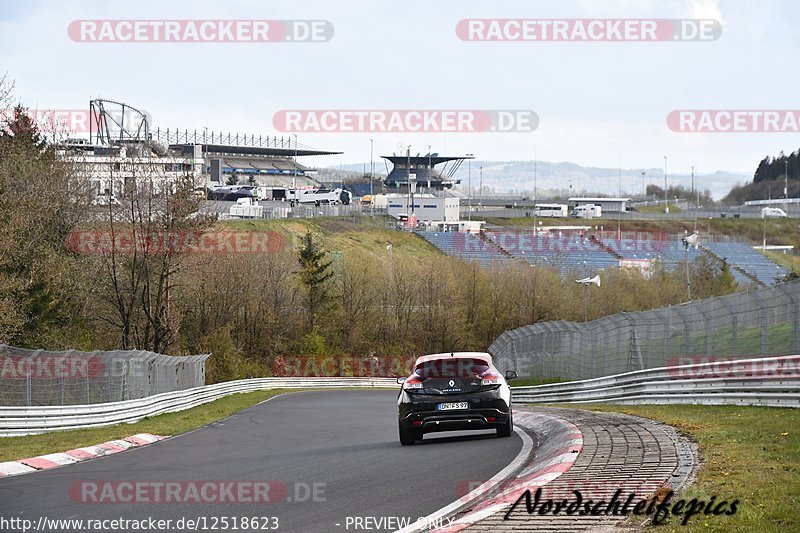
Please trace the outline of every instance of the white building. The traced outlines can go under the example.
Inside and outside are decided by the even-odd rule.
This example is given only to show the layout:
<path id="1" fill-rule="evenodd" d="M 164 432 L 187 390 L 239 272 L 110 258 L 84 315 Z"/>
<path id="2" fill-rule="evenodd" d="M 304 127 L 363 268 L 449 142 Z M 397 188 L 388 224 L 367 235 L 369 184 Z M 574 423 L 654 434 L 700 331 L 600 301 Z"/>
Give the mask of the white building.
<path id="1" fill-rule="evenodd" d="M 413 199 L 413 206 L 409 196 L 404 194 L 389 194 L 387 200 L 387 213 L 391 216 L 399 219 L 401 215 L 415 215 L 418 221 L 432 221 L 457 222 L 460 218 L 460 199 L 452 197 L 439 197 L 428 194 L 414 194 Z"/>
<path id="2" fill-rule="evenodd" d="M 630 198 L 596 197 L 573 197 L 568 199 L 569 204 L 572 208 L 579 206 L 589 204 L 600 205 L 602 213 L 603 212 L 623 213 L 627 211 L 627 205 L 631 200 Z"/>

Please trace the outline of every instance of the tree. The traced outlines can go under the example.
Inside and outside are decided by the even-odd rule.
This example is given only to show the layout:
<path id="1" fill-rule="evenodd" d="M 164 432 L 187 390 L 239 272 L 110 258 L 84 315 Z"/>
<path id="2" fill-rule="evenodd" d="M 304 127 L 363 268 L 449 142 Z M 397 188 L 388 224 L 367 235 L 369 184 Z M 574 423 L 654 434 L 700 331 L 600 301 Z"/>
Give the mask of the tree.
<path id="1" fill-rule="evenodd" d="M 299 278 L 305 293 L 308 322 L 309 329 L 313 332 L 317 324 L 317 313 L 329 302 L 329 289 L 327 285 L 328 280 L 334 275 L 331 269 L 331 261 L 325 260 L 326 254 L 321 245 L 317 243 L 312 233 L 308 231 L 301 239 L 301 245 L 298 252 L 298 259 L 300 266 Z"/>
<path id="2" fill-rule="evenodd" d="M 76 299 L 71 289 L 76 279 L 75 263 L 67 248 L 68 237 L 81 221 L 90 201 L 90 193 L 85 183 L 77 177 L 73 166 L 61 158 L 54 147 L 47 144 L 34 120 L 22 105 L 16 105 L 0 126 L 0 316 L 0 342 L 13 342 L 20 345 L 71 344 L 69 337 L 74 331 L 69 325 L 74 323 Z M 0 103 L 10 101 L 10 84 L 5 77 L 0 77 Z"/>
<path id="3" fill-rule="evenodd" d="M 131 164 L 123 170 L 128 173 L 122 197 L 122 206 L 119 210 L 110 204 L 106 212 L 104 228 L 107 232 L 109 245 L 100 256 L 100 282 L 102 296 L 97 315 L 115 331 L 123 349 L 135 348 L 154 351 L 167 351 L 176 339 L 180 323 L 180 309 L 171 304 L 190 246 L 214 221 L 213 217 L 197 215 L 199 200 L 192 195 L 194 180 L 190 174 L 176 178 L 163 175 L 165 165 L 154 162 L 147 165 Z"/>

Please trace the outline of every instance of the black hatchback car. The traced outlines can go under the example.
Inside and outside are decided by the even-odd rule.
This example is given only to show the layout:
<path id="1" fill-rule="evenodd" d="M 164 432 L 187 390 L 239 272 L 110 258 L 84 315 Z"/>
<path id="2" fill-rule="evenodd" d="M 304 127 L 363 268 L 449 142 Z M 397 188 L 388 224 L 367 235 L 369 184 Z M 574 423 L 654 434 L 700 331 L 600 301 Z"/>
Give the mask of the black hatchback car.
<path id="1" fill-rule="evenodd" d="M 406 378 L 398 378 L 398 383 L 402 383 L 402 389 L 398 397 L 399 437 L 402 445 L 411 445 L 422 438 L 424 433 L 457 430 L 496 429 L 498 437 L 509 437 L 513 430 L 513 419 L 511 409 L 511 394 L 507 381 L 517 377 L 516 371 L 508 370 L 504 376 L 493 366 L 491 354 L 476 352 L 456 352 L 422 356 L 415 362 L 413 372 Z"/>

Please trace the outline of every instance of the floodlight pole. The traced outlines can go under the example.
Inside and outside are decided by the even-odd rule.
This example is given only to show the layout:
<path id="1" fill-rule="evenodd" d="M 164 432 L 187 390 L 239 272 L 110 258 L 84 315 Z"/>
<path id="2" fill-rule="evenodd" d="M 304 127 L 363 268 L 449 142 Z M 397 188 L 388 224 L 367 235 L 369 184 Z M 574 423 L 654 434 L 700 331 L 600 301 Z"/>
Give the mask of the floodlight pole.
<path id="1" fill-rule="evenodd" d="M 667 170 L 667 157 L 665 154 L 664 159 L 664 183 L 665 185 L 664 189 L 665 207 L 665 213 L 669 213 L 668 198 L 668 193 Z"/>
<path id="2" fill-rule="evenodd" d="M 430 193 L 431 171 L 431 145 L 428 145 L 428 175 L 427 179 L 428 187 L 428 193 Z"/>
<path id="3" fill-rule="evenodd" d="M 374 180 L 374 171 L 373 148 L 373 140 L 374 139 L 370 138 L 370 195 L 371 199 L 370 204 L 370 212 L 373 217 L 374 215 L 374 201 L 375 203 L 374 194 L 374 186 L 373 188 Z"/>
<path id="4" fill-rule="evenodd" d="M 534 237 L 536 238 L 538 234 L 537 225 L 537 206 L 536 208 L 537 200 L 537 194 L 538 164 L 538 156 L 536 147 L 534 147 L 534 180 L 533 203 L 533 209 Z"/>
<path id="5" fill-rule="evenodd" d="M 686 301 L 691 301 L 692 297 L 691 296 L 691 291 L 690 274 L 688 254 L 689 244 L 684 238 L 685 254 L 685 262 L 686 278 L 687 294 L 688 300 Z"/>
<path id="6" fill-rule="evenodd" d="M 785 181 L 784 196 L 786 200 L 784 207 L 785 210 L 788 210 L 788 156 L 785 161 Z"/>
<path id="7" fill-rule="evenodd" d="M 646 172 L 644 171 L 641 172 L 643 187 L 643 200 L 646 201 L 646 189 L 645 176 Z"/>
<path id="8" fill-rule="evenodd" d="M 293 189 L 296 190 L 297 166 L 297 134 L 293 134 L 294 136 L 294 149 L 294 155 L 293 168 L 294 166 L 293 175 Z"/>
<path id="9" fill-rule="evenodd" d="M 471 159 L 473 154 L 470 153 L 465 155 L 470 158 L 468 161 L 468 220 L 472 221 L 471 220 L 471 196 L 472 192 L 471 183 Z"/>
<path id="10" fill-rule="evenodd" d="M 482 185 L 483 181 L 482 170 L 482 164 L 480 167 L 480 181 L 479 202 L 479 211 L 483 212 L 482 211 L 482 206 L 483 190 Z"/>

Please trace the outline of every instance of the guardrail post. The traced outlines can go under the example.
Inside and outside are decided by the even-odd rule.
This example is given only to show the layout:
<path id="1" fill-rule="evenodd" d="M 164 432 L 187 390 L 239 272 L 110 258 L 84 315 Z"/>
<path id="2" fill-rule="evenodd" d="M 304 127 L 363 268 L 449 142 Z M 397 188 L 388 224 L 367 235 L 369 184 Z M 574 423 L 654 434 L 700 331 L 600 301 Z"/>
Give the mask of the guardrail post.
<path id="1" fill-rule="evenodd" d="M 738 344 L 737 340 L 738 326 L 738 315 L 734 314 L 733 313 L 731 323 L 732 328 L 731 347 L 731 355 L 734 356 L 738 355 Z"/>

